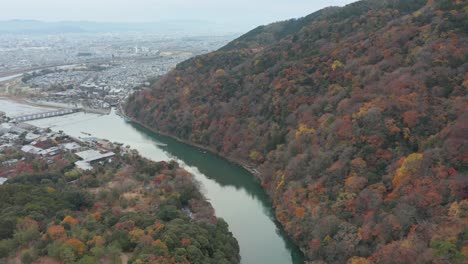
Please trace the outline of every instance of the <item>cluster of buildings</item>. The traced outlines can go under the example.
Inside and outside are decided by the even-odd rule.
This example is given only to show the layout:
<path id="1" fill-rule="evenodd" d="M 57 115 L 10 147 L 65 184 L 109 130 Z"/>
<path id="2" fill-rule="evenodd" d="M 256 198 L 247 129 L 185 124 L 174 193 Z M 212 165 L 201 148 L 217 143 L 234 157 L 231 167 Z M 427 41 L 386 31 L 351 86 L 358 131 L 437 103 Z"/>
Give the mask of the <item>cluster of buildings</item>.
<path id="1" fill-rule="evenodd" d="M 130 147 L 124 147 L 120 144 L 92 137 L 87 137 L 78 139 L 70 137 L 62 132 L 55 132 L 48 129 L 39 128 L 25 123 L 8 123 L 4 122 L 0 124 L 0 168 L 7 168 L 12 167 L 22 160 L 26 160 L 27 155 L 32 155 L 45 160 L 49 164 L 55 162 L 54 157 L 60 155 L 69 154 L 74 155 L 77 161 L 74 164 L 77 169 L 86 170 L 92 170 L 95 163 L 111 162 L 117 151 L 121 153 L 131 152 Z M 2 175 L 1 173 L 9 170 L 0 170 L 0 184 L 3 184 L 7 179 L 8 175 Z M 10 158 L 5 154 L 18 151 L 21 154 L 14 156 L 17 158 Z"/>
<path id="2" fill-rule="evenodd" d="M 123 32 L 104 34 L 82 33 L 42 35 L 3 35 L 0 44 L 0 86 L 5 93 L 21 96 L 30 96 L 30 100 L 46 104 L 65 107 L 78 107 L 86 109 L 108 109 L 117 104 L 137 89 L 149 86 L 148 79 L 166 73 L 178 63 L 195 55 L 206 53 L 222 46 L 232 39 L 232 36 L 194 37 L 173 36 L 169 37 L 156 34 Z M 109 162 L 116 153 L 123 153 L 132 151 L 127 147 L 123 147 L 119 144 L 91 137 L 79 138 L 72 138 L 63 133 L 39 128 L 23 123 L 10 123 L 4 113 L 0 112 L 0 185 L 7 179 L 2 174 L 5 168 L 12 168 L 32 155 L 45 160 L 50 165 L 58 155 L 73 155 L 76 168 L 83 170 L 92 170 L 95 163 Z"/>
<path id="3" fill-rule="evenodd" d="M 187 38 L 183 36 L 167 36 L 153 33 L 135 32 L 116 32 L 112 33 L 68 33 L 46 34 L 8 34 L 2 35 L 2 41 L 0 44 L 0 73 L 13 70 L 24 69 L 48 65 L 58 65 L 75 64 L 108 60 L 115 58 L 140 58 L 157 56 L 161 51 L 168 50 L 186 51 L 195 54 L 202 54 L 222 46 L 232 39 L 234 36 L 210 36 L 191 38 Z"/>
<path id="4" fill-rule="evenodd" d="M 7 84 L 0 84 L 0 90 L 22 96 L 29 96 L 34 101 L 39 101 L 43 103 L 64 104 L 68 107 L 81 107 L 90 109 L 107 110 L 138 89 L 148 86 L 148 80 L 166 73 L 178 63 L 193 56 L 211 51 L 222 46 L 230 40 L 233 36 L 192 37 L 174 36 L 170 37 L 156 34 L 128 32 L 100 34 L 85 33 L 42 35 L 5 35 L 0 44 L 0 75 L 8 73 L 24 73 L 23 77 L 12 80 Z"/>
<path id="5" fill-rule="evenodd" d="M 47 74 L 38 74 L 34 77 L 26 79 L 26 84 L 30 86 L 34 92 L 34 99 L 42 101 L 71 104 L 75 106 L 83 106 L 88 108 L 107 109 L 117 104 L 121 100 L 126 97 L 136 89 L 150 85 L 148 79 L 165 73 L 175 66 L 179 62 L 190 57 L 191 53 L 170 53 L 172 54 L 162 56 L 149 60 L 133 60 L 124 62 L 118 61 L 108 64 L 93 65 L 87 66 L 83 64 L 72 67 L 65 71 L 61 69 Z"/>
<path id="6" fill-rule="evenodd" d="M 30 79 L 25 82 L 32 88 L 52 89 L 56 87 L 64 88 L 65 89 L 70 87 L 72 88 L 78 85 L 84 81 L 89 77 L 90 73 L 86 71 L 81 71 L 78 70 L 74 71 L 58 71 L 44 75 L 40 75 Z"/>

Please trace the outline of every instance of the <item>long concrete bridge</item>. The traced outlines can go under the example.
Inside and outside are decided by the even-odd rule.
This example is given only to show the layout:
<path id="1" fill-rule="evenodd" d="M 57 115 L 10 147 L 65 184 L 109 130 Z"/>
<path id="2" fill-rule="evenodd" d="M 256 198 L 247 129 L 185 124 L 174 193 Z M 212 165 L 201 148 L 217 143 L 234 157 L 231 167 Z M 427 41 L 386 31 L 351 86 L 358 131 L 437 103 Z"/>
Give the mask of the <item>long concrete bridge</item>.
<path id="1" fill-rule="evenodd" d="M 60 116 L 71 114 L 81 111 L 83 110 L 79 108 L 74 108 L 72 109 L 65 109 L 47 112 L 25 115 L 17 117 L 12 118 L 11 117 L 10 122 L 24 122 L 34 120 L 47 118 L 51 117 Z"/>

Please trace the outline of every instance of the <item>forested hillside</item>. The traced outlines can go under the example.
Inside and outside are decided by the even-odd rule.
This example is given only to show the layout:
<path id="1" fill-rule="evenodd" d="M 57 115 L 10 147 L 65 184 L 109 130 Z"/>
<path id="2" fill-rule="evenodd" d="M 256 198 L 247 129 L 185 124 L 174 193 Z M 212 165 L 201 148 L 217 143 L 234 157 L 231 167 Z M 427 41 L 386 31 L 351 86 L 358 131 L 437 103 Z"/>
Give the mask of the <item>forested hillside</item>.
<path id="1" fill-rule="evenodd" d="M 176 162 L 151 162 L 136 155 L 128 154 L 114 157 L 112 162 L 90 171 L 73 170 L 73 156 L 57 156 L 55 165 L 50 165 L 43 159 L 27 155 L 24 162 L 20 162 L 13 168 L 0 166 L 0 172 L 9 171 L 15 176 L 0 186 L 0 263 L 128 263 L 150 263 L 171 264 L 175 263 L 224 264 L 240 262 L 239 248 L 236 240 L 229 231 L 226 222 L 215 217 L 213 209 L 200 192 L 190 173 L 179 167 Z M 17 151 L 8 151 L 8 156 L 18 155 Z"/>
<path id="2" fill-rule="evenodd" d="M 468 257 L 468 169 L 468 2 L 456 0 L 366 0 L 340 8 L 328 8 L 303 18 L 260 27 L 235 40 L 218 51 L 183 62 L 149 89 L 131 96 L 124 109 L 129 116 L 153 129 L 208 148 L 243 165 L 258 169 L 259 180 L 273 200 L 277 218 L 311 261 L 334 263 L 463 263 Z"/>

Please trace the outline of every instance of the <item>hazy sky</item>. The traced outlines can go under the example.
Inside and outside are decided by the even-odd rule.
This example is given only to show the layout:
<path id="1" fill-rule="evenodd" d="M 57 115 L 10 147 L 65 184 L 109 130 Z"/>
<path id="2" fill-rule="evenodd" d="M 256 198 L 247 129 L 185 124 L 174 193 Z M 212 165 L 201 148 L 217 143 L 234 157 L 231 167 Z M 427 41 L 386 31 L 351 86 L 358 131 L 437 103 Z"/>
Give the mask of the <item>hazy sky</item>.
<path id="1" fill-rule="evenodd" d="M 1 0 L 0 9 L 0 20 L 19 19 L 32 19 L 49 21 L 70 20 L 81 20 L 109 22 L 148 22 L 171 19 L 196 19 L 224 23 L 228 22 L 236 24 L 241 22 L 245 25 L 263 24 L 295 17 L 301 17 L 324 7 L 334 5 L 341 6 L 355 1 L 352 0 L 225 0 Z"/>

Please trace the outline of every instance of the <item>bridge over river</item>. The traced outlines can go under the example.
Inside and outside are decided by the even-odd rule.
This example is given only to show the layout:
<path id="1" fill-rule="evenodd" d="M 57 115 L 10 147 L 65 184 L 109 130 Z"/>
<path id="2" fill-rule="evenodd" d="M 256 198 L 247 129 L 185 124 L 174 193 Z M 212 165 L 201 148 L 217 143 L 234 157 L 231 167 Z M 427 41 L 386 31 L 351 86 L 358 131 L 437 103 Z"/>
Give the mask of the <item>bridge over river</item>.
<path id="1" fill-rule="evenodd" d="M 82 111 L 82 109 L 80 108 L 74 108 L 70 109 L 64 109 L 53 111 L 39 113 L 26 115 L 11 118 L 9 122 L 24 122 L 34 120 L 47 118 L 51 117 L 60 116 L 71 114 Z"/>

